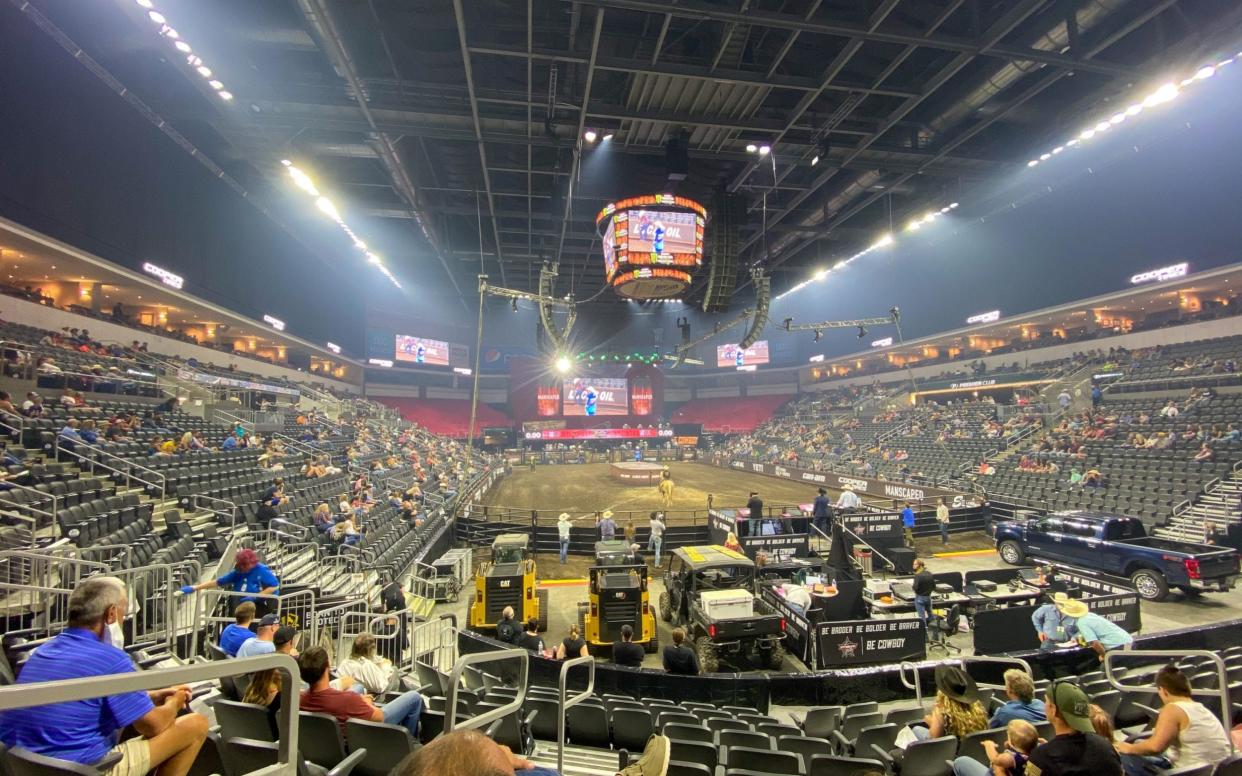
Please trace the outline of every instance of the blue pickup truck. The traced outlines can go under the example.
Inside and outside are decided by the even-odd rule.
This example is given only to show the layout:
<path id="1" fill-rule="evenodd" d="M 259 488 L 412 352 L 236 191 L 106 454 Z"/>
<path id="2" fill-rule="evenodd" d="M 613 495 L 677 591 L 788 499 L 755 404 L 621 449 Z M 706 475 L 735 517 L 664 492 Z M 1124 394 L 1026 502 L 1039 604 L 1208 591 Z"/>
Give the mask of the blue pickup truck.
<path id="1" fill-rule="evenodd" d="M 1127 577 L 1143 599 L 1158 601 L 1164 599 L 1171 587 L 1189 594 L 1210 591 L 1229 591 L 1239 579 L 1239 556 L 1235 550 L 1204 544 L 1173 541 L 1146 535 L 1143 525 L 1137 518 L 1097 512 L 1061 511 L 1038 517 L 997 522 L 992 529 L 997 553 L 1007 564 L 1018 565 L 1028 560 L 1050 562 Z"/>

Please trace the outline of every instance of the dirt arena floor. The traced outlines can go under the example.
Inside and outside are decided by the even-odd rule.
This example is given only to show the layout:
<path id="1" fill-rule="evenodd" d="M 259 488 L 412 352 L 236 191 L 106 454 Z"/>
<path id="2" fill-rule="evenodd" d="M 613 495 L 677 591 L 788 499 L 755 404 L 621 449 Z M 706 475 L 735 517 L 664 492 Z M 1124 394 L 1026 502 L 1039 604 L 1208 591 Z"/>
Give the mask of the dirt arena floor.
<path id="1" fill-rule="evenodd" d="M 654 485 L 632 486 L 610 479 L 608 463 L 575 465 L 540 465 L 534 471 L 519 466 L 496 487 L 483 503 L 487 505 L 546 510 L 554 515 L 561 510 L 576 514 L 608 510 L 616 512 L 664 510 L 663 502 Z M 671 510 L 707 510 L 707 494 L 713 494 L 715 508 L 744 507 L 751 490 L 758 491 L 766 506 L 810 503 L 818 491 L 814 486 L 692 462 L 670 463 L 670 468 L 675 486 Z M 689 521 L 689 516 L 679 517 L 673 514 L 670 525 Z"/>

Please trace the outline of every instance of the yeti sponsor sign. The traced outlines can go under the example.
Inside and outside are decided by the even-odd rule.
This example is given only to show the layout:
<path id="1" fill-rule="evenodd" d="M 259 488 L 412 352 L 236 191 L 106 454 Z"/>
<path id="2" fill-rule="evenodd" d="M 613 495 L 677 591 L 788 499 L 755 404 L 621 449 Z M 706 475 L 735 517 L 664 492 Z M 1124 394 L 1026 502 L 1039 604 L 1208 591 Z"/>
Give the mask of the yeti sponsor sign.
<path id="1" fill-rule="evenodd" d="M 855 512 L 838 514 L 837 518 L 842 526 L 864 540 L 891 539 L 901 538 L 903 525 L 900 516 L 892 513 L 880 513 Z"/>
<path id="2" fill-rule="evenodd" d="M 782 465 L 739 460 L 734 459 L 729 462 L 729 468 L 792 480 L 839 490 L 849 488 L 861 494 L 886 497 L 886 498 L 921 502 L 943 497 L 951 499 L 961 494 L 954 491 L 863 477 L 789 467 Z"/>
<path id="3" fill-rule="evenodd" d="M 924 659 L 926 636 L 924 623 L 917 618 L 826 622 L 815 625 L 816 653 L 816 668 L 831 668 L 880 663 L 897 663 L 905 660 Z"/>

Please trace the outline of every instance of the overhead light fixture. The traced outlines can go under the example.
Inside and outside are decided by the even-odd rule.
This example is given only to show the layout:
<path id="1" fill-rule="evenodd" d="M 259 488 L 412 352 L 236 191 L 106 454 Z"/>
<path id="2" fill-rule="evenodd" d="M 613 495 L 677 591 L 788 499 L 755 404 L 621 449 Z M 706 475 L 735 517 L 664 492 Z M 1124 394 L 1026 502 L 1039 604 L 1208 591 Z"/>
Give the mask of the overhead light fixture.
<path id="1" fill-rule="evenodd" d="M 817 153 L 812 159 L 810 163 L 812 167 L 817 166 L 820 160 L 820 157 Z"/>
<path id="2" fill-rule="evenodd" d="M 764 144 L 759 147 L 758 152 L 760 156 L 764 156 L 768 155 L 771 151 L 770 145 Z"/>
<path id="3" fill-rule="evenodd" d="M 758 150 L 758 146 L 753 143 L 748 143 L 745 150 L 749 153 L 756 153 Z"/>
<path id="4" fill-rule="evenodd" d="M 587 130 L 584 134 L 584 138 L 587 143 L 594 143 L 597 138 L 597 133 L 593 130 Z"/>
<path id="5" fill-rule="evenodd" d="M 558 372 L 562 374 L 566 374 L 570 371 L 572 364 L 570 360 L 567 356 L 561 356 L 555 361 L 555 366 Z"/>
<path id="6" fill-rule="evenodd" d="M 610 141 L 614 138 L 614 133 L 609 132 L 604 135 L 602 139 L 605 142 Z"/>

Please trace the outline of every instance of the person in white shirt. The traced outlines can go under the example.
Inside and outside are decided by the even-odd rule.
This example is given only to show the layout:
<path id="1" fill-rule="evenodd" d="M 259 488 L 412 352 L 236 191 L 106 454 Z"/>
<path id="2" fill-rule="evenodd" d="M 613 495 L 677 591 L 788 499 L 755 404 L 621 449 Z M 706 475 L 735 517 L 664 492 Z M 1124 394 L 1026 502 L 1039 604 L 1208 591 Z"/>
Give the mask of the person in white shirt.
<path id="1" fill-rule="evenodd" d="M 852 486 L 846 486 L 839 497 L 835 506 L 839 510 L 851 510 L 859 508 L 863 505 L 859 496 L 853 490 Z"/>
<path id="2" fill-rule="evenodd" d="M 1231 754 L 1230 741 L 1220 721 L 1207 707 L 1192 698 L 1190 682 L 1186 676 L 1174 666 L 1168 664 L 1157 673 L 1155 682 L 1162 706 L 1151 737 L 1131 743 L 1115 741 L 1114 746 L 1120 755 L 1126 776 L 1146 776 L 1172 770 L 1215 765 Z"/>
<path id="3" fill-rule="evenodd" d="M 368 693 L 377 696 L 389 690 L 395 674 L 395 669 L 390 661 L 382 657 L 377 657 L 374 637 L 369 633 L 362 633 L 355 637 L 349 657 L 336 666 L 338 675 L 351 677 L 365 688 Z"/>
<path id="4" fill-rule="evenodd" d="M 809 591 L 805 586 L 799 585 L 786 585 L 784 588 L 786 602 L 793 608 L 800 613 L 805 615 L 811 604 L 812 599 Z"/>
<path id="5" fill-rule="evenodd" d="M 559 558 L 562 565 L 566 563 L 570 539 L 570 532 L 572 527 L 573 521 L 568 513 L 560 513 L 557 524 L 559 543 Z"/>
<path id="6" fill-rule="evenodd" d="M 666 527 L 664 521 L 663 515 L 657 512 L 652 512 L 650 516 L 649 529 L 648 551 L 652 553 L 655 561 L 655 567 L 660 569 L 662 562 L 661 558 L 663 541 Z"/>

